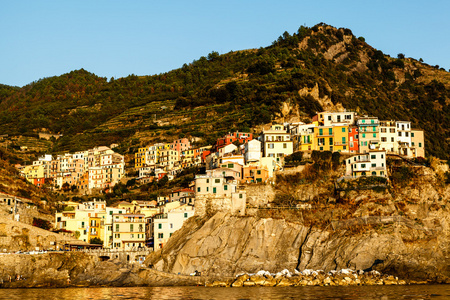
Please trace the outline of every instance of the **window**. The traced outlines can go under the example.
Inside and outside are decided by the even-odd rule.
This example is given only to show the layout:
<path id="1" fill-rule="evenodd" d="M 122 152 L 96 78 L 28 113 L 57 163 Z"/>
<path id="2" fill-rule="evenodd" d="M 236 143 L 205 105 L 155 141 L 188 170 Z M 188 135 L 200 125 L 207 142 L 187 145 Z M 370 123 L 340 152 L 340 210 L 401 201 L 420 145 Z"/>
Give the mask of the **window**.
<path id="1" fill-rule="evenodd" d="M 269 143 L 268 146 L 269 149 L 274 149 L 274 144 L 273 143 Z"/>
<path id="2" fill-rule="evenodd" d="M 239 198 L 242 199 L 243 198 L 243 194 L 239 194 Z"/>
<path id="3" fill-rule="evenodd" d="M 387 138 L 385 137 L 381 137 L 381 142 L 387 142 Z"/>
<path id="4" fill-rule="evenodd" d="M 162 229 L 162 224 L 160 224 L 162 223 L 158 224 L 158 229 Z"/>
<path id="5" fill-rule="evenodd" d="M 224 190 L 227 191 L 228 189 L 228 185 L 224 185 Z"/>
<path id="6" fill-rule="evenodd" d="M 386 133 L 386 128 L 382 128 L 380 129 L 382 133 Z"/>
<path id="7" fill-rule="evenodd" d="M 371 159 L 376 159 L 376 155 L 371 155 Z"/>
<path id="8" fill-rule="evenodd" d="M 213 187 L 213 193 L 216 193 L 216 187 Z"/>
<path id="9" fill-rule="evenodd" d="M 408 137 L 409 137 L 409 133 L 407 132 L 405 132 L 405 136 Z"/>
<path id="10" fill-rule="evenodd" d="M 376 167 L 376 165 L 377 164 L 373 163 L 372 162 L 371 167 Z"/>
<path id="11" fill-rule="evenodd" d="M 287 148 L 287 144 L 285 143 L 283 143 L 283 148 Z"/>
<path id="12" fill-rule="evenodd" d="M 366 164 L 361 164 L 361 168 L 365 168 L 366 166 Z"/>
<path id="13" fill-rule="evenodd" d="M 319 135 L 323 135 L 323 129 L 319 129 Z"/>
<path id="14" fill-rule="evenodd" d="M 376 133 L 373 133 L 373 138 L 376 138 Z"/>
<path id="15" fill-rule="evenodd" d="M 365 120 L 363 118 L 362 123 L 365 123 Z"/>
<path id="16" fill-rule="evenodd" d="M 419 147 L 422 147 L 422 143 L 419 143 Z"/>
<path id="17" fill-rule="evenodd" d="M 134 224 L 130 224 L 130 232 L 133 232 L 134 230 Z"/>
<path id="18" fill-rule="evenodd" d="M 220 179 L 215 179 L 215 183 L 220 183 Z"/>
<path id="19" fill-rule="evenodd" d="M 119 224 L 116 224 L 116 230 L 114 231 L 119 231 Z"/>
<path id="20" fill-rule="evenodd" d="M 257 175 L 260 175 L 261 174 L 261 170 L 257 170 Z"/>
<path id="21" fill-rule="evenodd" d="M 158 238 L 163 238 L 163 233 L 158 233 Z"/>
<path id="22" fill-rule="evenodd" d="M 394 142 L 394 137 L 391 137 L 391 142 Z"/>
<path id="23" fill-rule="evenodd" d="M 414 133 L 412 131 L 411 136 L 412 137 L 414 137 Z"/>
<path id="24" fill-rule="evenodd" d="M 333 132 L 331 131 L 333 131 L 332 128 L 329 128 L 329 135 L 332 135 Z"/>
<path id="25" fill-rule="evenodd" d="M 374 170 L 372 173 L 372 176 L 376 176 L 376 172 Z"/>
<path id="26" fill-rule="evenodd" d="M 184 213 L 184 218 L 188 218 L 188 213 Z"/>
<path id="27" fill-rule="evenodd" d="M 170 223 L 170 228 L 173 229 L 173 223 Z"/>
<path id="28" fill-rule="evenodd" d="M 411 143 L 413 147 L 415 144 L 413 141 L 412 143 Z"/>
<path id="29" fill-rule="evenodd" d="M 375 125 L 373 128 L 373 131 L 377 131 Z"/>
<path id="30" fill-rule="evenodd" d="M 365 138 L 366 137 L 364 132 L 362 135 L 362 138 Z"/>
<path id="31" fill-rule="evenodd" d="M 201 190 L 201 188 L 199 187 L 197 187 L 197 192 L 200 192 Z"/>
<path id="32" fill-rule="evenodd" d="M 344 128 L 346 127 L 342 128 L 342 132 L 345 133 L 346 132 L 346 128 Z"/>
<path id="33" fill-rule="evenodd" d="M 374 124 L 374 121 L 376 120 L 372 119 L 371 120 L 371 124 Z"/>

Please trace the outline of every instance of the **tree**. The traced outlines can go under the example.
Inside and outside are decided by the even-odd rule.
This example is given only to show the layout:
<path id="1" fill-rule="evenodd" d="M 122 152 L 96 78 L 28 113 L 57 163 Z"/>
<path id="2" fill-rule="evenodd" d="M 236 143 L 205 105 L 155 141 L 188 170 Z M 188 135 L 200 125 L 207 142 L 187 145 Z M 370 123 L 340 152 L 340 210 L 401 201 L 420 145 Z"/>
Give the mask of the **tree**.
<path id="1" fill-rule="evenodd" d="M 99 238 L 97 237 L 92 238 L 90 240 L 90 244 L 96 244 L 103 245 L 103 241 Z"/>
<path id="2" fill-rule="evenodd" d="M 209 53 L 207 57 L 208 61 L 213 61 L 217 59 L 219 57 L 219 53 L 215 51 L 211 51 L 213 52 Z"/>
<path id="3" fill-rule="evenodd" d="M 405 55 L 403 53 L 399 53 L 397 56 L 398 59 L 405 59 Z"/>
<path id="4" fill-rule="evenodd" d="M 69 183 L 65 182 L 67 183 L 65 183 L 62 185 L 62 189 L 64 192 L 68 192 L 70 190 L 70 186 Z"/>
<path id="5" fill-rule="evenodd" d="M 33 218 L 33 222 L 32 225 L 36 227 L 43 228 L 41 229 L 49 230 L 51 227 L 51 225 L 49 221 L 43 219 L 37 218 Z"/>
<path id="6" fill-rule="evenodd" d="M 169 180 L 167 175 L 165 175 L 165 176 L 161 178 L 158 182 L 158 186 L 161 187 L 163 187 Z"/>

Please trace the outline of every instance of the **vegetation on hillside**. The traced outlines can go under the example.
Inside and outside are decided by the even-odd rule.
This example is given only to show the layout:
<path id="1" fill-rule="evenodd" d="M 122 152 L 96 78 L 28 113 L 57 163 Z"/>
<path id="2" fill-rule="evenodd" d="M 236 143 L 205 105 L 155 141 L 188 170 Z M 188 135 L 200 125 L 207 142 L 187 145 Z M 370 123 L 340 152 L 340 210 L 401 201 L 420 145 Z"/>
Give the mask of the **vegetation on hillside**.
<path id="1" fill-rule="evenodd" d="M 389 57 L 365 43 L 364 38 L 356 38 L 349 29 L 337 29 L 325 24 L 319 24 L 311 28 L 301 26 L 298 31 L 292 35 L 286 32 L 268 47 L 252 50 L 232 52 L 221 55 L 215 52 L 167 73 L 151 76 L 130 76 L 118 79 L 99 77 L 82 69 L 59 76 L 41 79 L 21 88 L 0 86 L 0 109 L 4 112 L 0 118 L 0 130 L 10 135 L 35 135 L 44 128 L 52 133 L 61 133 L 65 135 L 54 143 L 54 151 L 68 150 L 73 151 L 95 146 L 121 142 L 121 150 L 140 146 L 142 141 L 161 141 L 179 137 L 189 136 L 201 138 L 200 143 L 210 143 L 225 132 L 235 130 L 249 130 L 256 125 L 270 122 L 282 114 L 281 107 L 286 102 L 298 109 L 300 116 L 306 119 L 323 109 L 323 103 L 342 104 L 346 109 L 377 116 L 381 119 L 410 120 L 414 127 L 425 129 L 426 149 L 428 153 L 441 158 L 446 158 L 450 150 L 448 141 L 450 137 L 450 75 L 443 70 L 401 55 L 396 58 Z M 319 97 L 301 91 L 314 89 L 317 85 Z"/>

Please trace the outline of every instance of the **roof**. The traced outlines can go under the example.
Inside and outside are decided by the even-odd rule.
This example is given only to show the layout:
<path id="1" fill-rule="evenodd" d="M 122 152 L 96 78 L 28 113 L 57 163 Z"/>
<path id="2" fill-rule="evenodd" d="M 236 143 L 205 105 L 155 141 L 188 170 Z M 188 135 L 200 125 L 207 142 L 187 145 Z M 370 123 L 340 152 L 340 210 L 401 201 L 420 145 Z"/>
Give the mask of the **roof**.
<path id="1" fill-rule="evenodd" d="M 172 193 L 179 192 L 190 192 L 195 193 L 195 191 L 191 189 L 185 188 L 181 189 L 179 189 L 172 191 Z"/>

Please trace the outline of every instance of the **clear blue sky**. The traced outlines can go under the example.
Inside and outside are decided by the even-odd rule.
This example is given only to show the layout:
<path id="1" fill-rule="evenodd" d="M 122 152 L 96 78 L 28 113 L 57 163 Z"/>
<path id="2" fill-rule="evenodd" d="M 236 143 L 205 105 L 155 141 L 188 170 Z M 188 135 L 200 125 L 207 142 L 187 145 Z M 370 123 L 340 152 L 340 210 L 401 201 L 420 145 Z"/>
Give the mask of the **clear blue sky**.
<path id="1" fill-rule="evenodd" d="M 196 1 L 107 0 L 29 0 L 0 0 L 0 84 L 22 86 L 40 78 L 63 74 L 73 70 L 83 68 L 102 77 L 123 77 L 130 74 L 143 75 L 159 74 L 179 67 L 213 51 L 224 53 L 231 51 L 268 46 L 285 31 L 295 33 L 300 25 L 312 26 L 321 22 L 337 27 L 345 27 L 351 29 L 355 35 L 365 37 L 367 43 L 389 55 L 396 57 L 398 53 L 403 53 L 408 57 L 421 58 L 430 65 L 438 65 L 448 70 L 450 66 L 450 0 L 411 1 L 348 1 L 325 0 L 257 1 L 234 0 Z"/>

